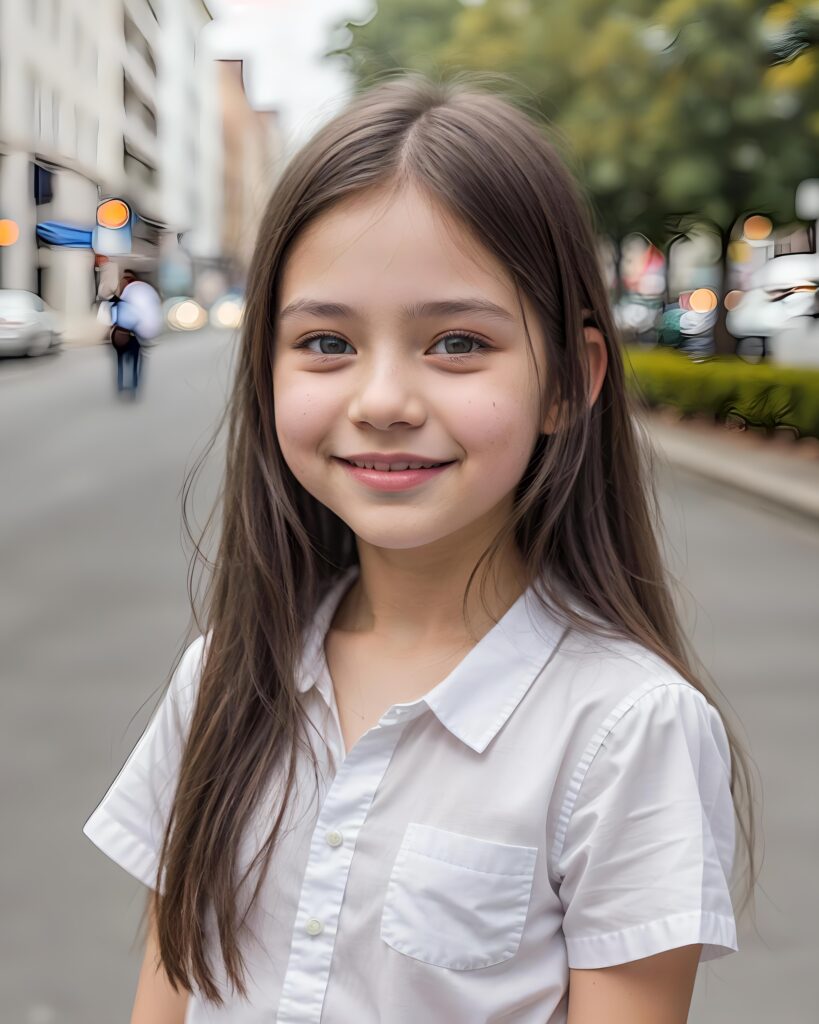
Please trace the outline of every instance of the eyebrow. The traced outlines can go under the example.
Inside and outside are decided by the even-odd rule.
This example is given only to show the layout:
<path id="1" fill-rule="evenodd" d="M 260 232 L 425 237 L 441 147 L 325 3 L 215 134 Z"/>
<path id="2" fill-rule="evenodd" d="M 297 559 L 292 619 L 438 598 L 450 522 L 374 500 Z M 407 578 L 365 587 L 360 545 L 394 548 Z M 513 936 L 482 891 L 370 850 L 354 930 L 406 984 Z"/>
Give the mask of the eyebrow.
<path id="1" fill-rule="evenodd" d="M 502 307 L 488 300 L 477 298 L 466 298 L 421 302 L 403 305 L 399 308 L 402 319 L 408 320 L 434 316 L 466 314 L 470 313 L 507 322 L 515 322 L 515 317 Z M 301 298 L 290 302 L 279 315 L 280 320 L 305 316 L 354 319 L 360 316 L 360 312 L 344 303 L 323 302 L 306 298 Z"/>

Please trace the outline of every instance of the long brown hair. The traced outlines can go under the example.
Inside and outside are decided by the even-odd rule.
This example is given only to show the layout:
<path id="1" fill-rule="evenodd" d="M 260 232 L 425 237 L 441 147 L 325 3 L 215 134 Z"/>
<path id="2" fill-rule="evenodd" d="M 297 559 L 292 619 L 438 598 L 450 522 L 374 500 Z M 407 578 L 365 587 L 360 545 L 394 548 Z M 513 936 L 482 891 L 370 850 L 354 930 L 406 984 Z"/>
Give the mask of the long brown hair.
<path id="1" fill-rule="evenodd" d="M 631 638 L 662 657 L 697 688 L 704 690 L 678 621 L 655 531 L 658 518 L 648 447 L 635 432 L 619 346 L 596 254 L 593 219 L 568 170 L 539 124 L 513 100 L 481 87 L 474 76 L 462 73 L 437 82 L 416 73 L 386 80 L 360 94 L 293 157 L 276 184 L 261 221 L 249 278 L 244 321 L 231 396 L 224 416 L 228 425 L 225 474 L 218 504 L 221 531 L 197 627 L 210 639 L 156 878 L 164 877 L 164 892 L 154 903 L 161 960 L 174 987 L 196 984 L 206 999 L 222 1004 L 206 951 L 206 912 L 216 923 L 226 977 L 239 993 L 247 994 L 240 940 L 250 906 L 258 894 L 291 795 L 297 751 L 309 750 L 294 681 L 306 628 L 329 581 L 358 558 L 352 529 L 299 485 L 282 457 L 275 429 L 272 377 L 279 284 L 288 249 L 307 225 L 342 199 L 375 187 L 400 189 L 411 182 L 455 215 L 505 267 L 534 307 L 545 337 L 548 379 L 540 382 L 544 413 L 559 399 L 561 415 L 553 433 L 539 437 L 517 490 L 513 515 L 479 559 L 466 588 L 513 538 L 523 555 L 535 593 L 572 626 L 605 636 Z M 284 782 L 281 810 L 253 862 L 239 879 L 237 846 L 275 766 Z M 747 761 L 729 730 L 733 759 L 732 783 L 748 860 L 747 879 L 755 877 Z M 608 367 L 601 394 L 588 408 L 583 316 L 592 318 L 607 343 Z M 567 583 L 577 602 L 571 607 L 549 588 L 550 577 Z M 258 874 L 250 900 L 242 900 L 251 868 Z"/>

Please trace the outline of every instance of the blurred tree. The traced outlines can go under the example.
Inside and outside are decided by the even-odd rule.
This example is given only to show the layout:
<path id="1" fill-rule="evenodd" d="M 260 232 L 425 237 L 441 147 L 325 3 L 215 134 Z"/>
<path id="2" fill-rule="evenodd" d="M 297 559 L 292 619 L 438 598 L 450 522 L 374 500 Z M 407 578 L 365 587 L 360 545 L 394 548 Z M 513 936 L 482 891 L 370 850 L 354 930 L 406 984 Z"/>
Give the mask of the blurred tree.
<path id="1" fill-rule="evenodd" d="M 551 137 L 590 193 L 604 229 L 616 243 L 629 231 L 640 231 L 661 244 L 673 240 L 697 221 L 710 223 L 721 238 L 723 275 L 733 225 L 748 212 L 761 212 L 779 222 L 793 220 L 794 189 L 803 178 L 816 176 L 819 161 L 819 4 L 812 0 L 771 4 L 762 0 L 602 0 L 471 0 L 381 0 L 376 16 L 364 26 L 350 25 L 352 39 L 344 50 L 359 88 L 372 84 L 373 77 L 398 68 L 437 72 L 464 68 L 512 78 L 522 86 L 522 104 L 548 124 Z M 735 344 L 724 328 L 724 307 L 716 331 L 718 351 L 732 350 Z"/>
<path id="2" fill-rule="evenodd" d="M 355 88 L 360 89 L 372 83 L 385 73 L 403 69 L 433 73 L 438 69 L 435 53 L 442 41 L 451 37 L 455 18 L 463 10 L 460 0 L 389 0 L 373 4 L 371 15 L 363 22 L 344 20 L 333 31 L 333 42 L 340 41 L 340 45 L 326 53 L 326 57 L 342 57 L 353 76 Z"/>

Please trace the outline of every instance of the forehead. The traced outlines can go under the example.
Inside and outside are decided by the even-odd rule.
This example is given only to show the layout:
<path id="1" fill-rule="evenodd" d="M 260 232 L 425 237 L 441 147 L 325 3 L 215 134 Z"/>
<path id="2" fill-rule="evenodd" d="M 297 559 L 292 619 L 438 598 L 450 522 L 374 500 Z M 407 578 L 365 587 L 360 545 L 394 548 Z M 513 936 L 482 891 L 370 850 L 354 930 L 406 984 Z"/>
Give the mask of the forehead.
<path id="1" fill-rule="evenodd" d="M 306 297 L 338 300 L 363 308 L 404 303 L 423 295 L 424 299 L 445 298 L 455 290 L 483 296 L 517 310 L 516 286 L 505 267 L 447 208 L 413 186 L 396 193 L 375 190 L 342 201 L 312 221 L 292 245 L 286 257 L 281 278 L 279 310 L 295 299 Z"/>

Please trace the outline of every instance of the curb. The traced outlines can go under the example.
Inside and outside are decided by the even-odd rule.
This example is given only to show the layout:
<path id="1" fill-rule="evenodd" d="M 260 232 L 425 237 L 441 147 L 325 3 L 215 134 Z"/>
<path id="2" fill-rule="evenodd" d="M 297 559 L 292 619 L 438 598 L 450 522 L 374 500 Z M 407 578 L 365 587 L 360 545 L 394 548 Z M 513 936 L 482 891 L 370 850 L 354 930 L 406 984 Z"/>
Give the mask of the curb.
<path id="1" fill-rule="evenodd" d="M 721 437 L 712 428 L 706 433 L 638 416 L 637 423 L 659 459 L 700 476 L 730 486 L 747 494 L 762 498 L 819 522 L 819 467 L 785 454 L 753 448 L 746 450 L 732 440 Z"/>

